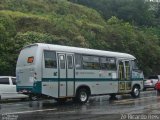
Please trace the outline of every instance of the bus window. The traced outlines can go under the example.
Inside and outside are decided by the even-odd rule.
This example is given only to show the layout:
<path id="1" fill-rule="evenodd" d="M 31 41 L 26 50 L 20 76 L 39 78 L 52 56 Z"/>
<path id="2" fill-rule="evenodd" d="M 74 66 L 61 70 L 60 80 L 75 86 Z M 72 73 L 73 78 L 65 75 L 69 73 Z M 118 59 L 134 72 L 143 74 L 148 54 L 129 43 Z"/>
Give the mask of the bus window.
<path id="1" fill-rule="evenodd" d="M 71 58 L 74 58 L 70 55 L 68 56 L 67 57 L 68 65 L 68 69 L 73 69 L 73 59 Z"/>
<path id="2" fill-rule="evenodd" d="M 57 68 L 56 54 L 54 51 L 44 51 L 44 56 L 45 68 Z"/>
<path id="3" fill-rule="evenodd" d="M 75 54 L 75 65 L 76 69 L 81 69 L 82 67 L 82 63 L 81 65 L 82 61 L 82 56 L 79 54 Z"/>
<path id="4" fill-rule="evenodd" d="M 116 70 L 116 62 L 115 58 L 111 58 L 101 57 L 100 60 L 101 69 L 104 70 Z"/>
<path id="5" fill-rule="evenodd" d="M 101 57 L 100 60 L 101 69 L 104 70 L 105 70 L 109 67 L 106 66 L 108 65 L 105 57 Z"/>
<path id="6" fill-rule="evenodd" d="M 135 70 L 139 70 L 137 63 L 138 62 L 134 60 L 133 62 L 132 60 L 132 69 Z"/>
<path id="7" fill-rule="evenodd" d="M 92 56 L 83 56 L 83 69 L 97 69 L 95 70 L 100 69 L 99 58 L 100 57 Z"/>
<path id="8" fill-rule="evenodd" d="M 60 67 L 61 69 L 65 69 L 65 55 L 59 55 L 60 63 Z"/>

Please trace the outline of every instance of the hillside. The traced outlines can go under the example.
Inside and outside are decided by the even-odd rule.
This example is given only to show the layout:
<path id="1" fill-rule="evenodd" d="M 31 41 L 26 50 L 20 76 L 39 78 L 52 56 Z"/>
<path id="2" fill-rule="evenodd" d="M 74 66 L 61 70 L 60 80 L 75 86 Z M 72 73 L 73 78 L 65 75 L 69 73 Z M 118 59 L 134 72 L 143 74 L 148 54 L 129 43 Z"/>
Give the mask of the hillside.
<path id="1" fill-rule="evenodd" d="M 2 0 L 1 3 L 0 7 L 1 11 L 0 10 L 1 19 L 7 19 L 11 20 L 7 22 L 12 22 L 15 31 L 12 31 L 19 34 L 23 34 L 30 31 L 35 32 L 51 35 L 56 38 L 56 41 L 61 43 L 62 44 L 67 44 L 72 43 L 77 44 L 78 39 L 80 44 L 75 46 L 83 45 L 81 46 L 89 46 L 87 42 L 83 36 L 81 35 L 84 31 L 95 30 L 99 31 L 104 28 L 105 22 L 98 13 L 94 10 L 78 5 L 70 3 L 64 0 L 33 0 L 20 0 L 22 1 L 16 0 Z M 60 42 L 59 39 L 63 39 Z"/>
<path id="2" fill-rule="evenodd" d="M 68 2 L 64 0 L 0 0 L 0 35 L 1 39 L 0 48 L 0 52 L 2 55 L 0 59 L 0 74 L 14 74 L 15 67 L 17 55 L 22 47 L 27 44 L 37 42 L 42 42 L 60 44 L 76 46 L 88 47 L 92 47 L 92 43 L 88 41 L 95 36 L 93 31 L 102 31 L 105 25 L 105 21 L 101 17 L 99 13 L 92 9 L 89 9 L 86 7 Z M 12 56 L 12 59 L 7 57 Z M 9 54 L 9 56 L 5 54 Z"/>
<path id="3" fill-rule="evenodd" d="M 158 36 L 147 30 L 143 31 L 138 29 L 129 23 L 119 19 L 115 17 L 111 17 L 110 19 L 106 20 L 96 10 L 74 3 L 69 2 L 66 0 L 1 0 L 0 3 L 0 56 L 0 75 L 15 75 L 15 69 L 17 57 L 22 47 L 28 44 L 38 42 L 39 42 L 68 45 L 71 46 L 76 46 L 114 51 L 125 52 L 135 55 L 138 59 L 141 67 L 144 71 L 146 75 L 150 73 L 158 73 L 160 70 L 157 66 L 159 64 L 158 60 L 160 59 L 160 44 L 158 40 Z"/>

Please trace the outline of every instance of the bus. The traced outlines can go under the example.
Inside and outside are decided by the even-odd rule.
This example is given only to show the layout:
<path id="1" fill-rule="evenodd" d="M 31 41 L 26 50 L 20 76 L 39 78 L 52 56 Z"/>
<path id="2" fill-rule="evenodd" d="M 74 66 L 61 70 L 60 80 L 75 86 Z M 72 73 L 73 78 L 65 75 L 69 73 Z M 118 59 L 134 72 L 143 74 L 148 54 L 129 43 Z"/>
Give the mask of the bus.
<path id="1" fill-rule="evenodd" d="M 86 103 L 89 97 L 95 95 L 110 95 L 112 98 L 118 94 L 131 94 L 131 96 L 135 98 L 139 97 L 140 92 L 143 88 L 143 81 L 144 77 L 142 71 L 138 69 L 137 62 L 136 58 L 130 54 L 115 52 L 99 50 L 83 48 L 66 46 L 50 44 L 39 43 L 35 43 L 27 46 L 22 49 L 18 58 L 16 69 L 17 87 L 17 91 L 32 96 L 48 96 L 53 98 L 58 101 L 64 101 L 68 99 L 68 98 L 72 98 L 80 103 Z"/>

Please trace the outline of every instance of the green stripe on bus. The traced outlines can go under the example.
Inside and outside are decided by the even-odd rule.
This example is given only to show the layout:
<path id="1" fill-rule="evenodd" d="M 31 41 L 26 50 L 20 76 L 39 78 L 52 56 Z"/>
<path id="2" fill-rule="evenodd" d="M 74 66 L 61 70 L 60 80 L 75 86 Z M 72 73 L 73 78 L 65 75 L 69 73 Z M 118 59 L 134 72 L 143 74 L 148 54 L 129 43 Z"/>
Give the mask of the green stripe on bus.
<path id="1" fill-rule="evenodd" d="M 17 86 L 17 88 L 33 88 L 33 86 Z"/>
<path id="2" fill-rule="evenodd" d="M 42 89 L 42 81 L 38 81 L 34 82 L 33 86 L 17 86 L 16 90 L 17 88 L 17 91 L 26 90 L 31 91 L 37 93 L 41 93 Z"/>
<path id="3" fill-rule="evenodd" d="M 33 90 L 33 86 L 16 86 L 17 91 L 20 91 L 26 89 L 24 90 L 32 91 Z"/>
<path id="4" fill-rule="evenodd" d="M 144 78 L 132 78 L 132 81 L 140 80 L 144 80 Z"/>
<path id="5" fill-rule="evenodd" d="M 79 81 L 83 82 L 82 81 L 86 82 L 90 82 L 94 81 L 92 82 L 99 81 L 97 82 L 107 81 L 105 82 L 110 81 L 140 81 L 144 79 L 142 78 L 135 78 L 131 80 L 121 80 L 109 78 L 74 78 L 76 79 L 72 78 L 42 78 L 42 81 L 45 82 L 50 82 L 65 81 Z"/>

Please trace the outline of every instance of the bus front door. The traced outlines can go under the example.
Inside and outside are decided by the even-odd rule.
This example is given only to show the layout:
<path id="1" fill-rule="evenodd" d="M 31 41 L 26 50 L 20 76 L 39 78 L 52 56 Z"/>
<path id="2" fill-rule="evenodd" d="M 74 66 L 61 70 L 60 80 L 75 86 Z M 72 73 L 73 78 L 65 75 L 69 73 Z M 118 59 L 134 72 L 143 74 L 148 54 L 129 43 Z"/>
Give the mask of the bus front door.
<path id="1" fill-rule="evenodd" d="M 71 54 L 67 53 L 68 54 L 62 53 L 58 53 L 58 57 L 59 65 L 58 63 L 59 67 L 58 66 L 59 70 L 59 84 L 58 82 L 59 89 L 59 93 L 58 91 L 59 95 L 58 96 L 60 97 L 73 96 L 74 90 L 74 58 L 73 56 L 75 55 Z"/>
<path id="2" fill-rule="evenodd" d="M 131 79 L 131 66 L 130 68 L 131 64 L 130 61 L 124 60 L 120 60 L 118 65 L 119 69 L 118 67 L 119 82 L 119 92 L 123 92 L 121 93 L 126 92 L 132 91 L 131 90 L 131 84 L 132 86 Z"/>

